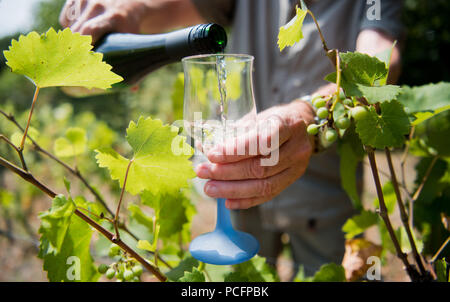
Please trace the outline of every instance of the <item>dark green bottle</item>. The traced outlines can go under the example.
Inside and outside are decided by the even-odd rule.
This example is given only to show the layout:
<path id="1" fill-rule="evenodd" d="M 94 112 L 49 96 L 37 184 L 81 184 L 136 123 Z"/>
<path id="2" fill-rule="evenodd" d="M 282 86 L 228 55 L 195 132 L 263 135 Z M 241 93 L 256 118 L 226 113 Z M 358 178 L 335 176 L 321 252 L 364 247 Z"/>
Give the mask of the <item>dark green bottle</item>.
<path id="1" fill-rule="evenodd" d="M 96 44 L 94 51 L 103 53 L 105 61 L 113 67 L 112 71 L 122 76 L 125 84 L 134 84 L 146 75 L 158 68 L 173 62 L 179 61 L 184 57 L 198 54 L 217 53 L 224 51 L 227 41 L 226 31 L 220 26 L 216 24 L 201 24 L 195 26 L 163 34 L 145 35 L 115 33 L 107 35 Z"/>

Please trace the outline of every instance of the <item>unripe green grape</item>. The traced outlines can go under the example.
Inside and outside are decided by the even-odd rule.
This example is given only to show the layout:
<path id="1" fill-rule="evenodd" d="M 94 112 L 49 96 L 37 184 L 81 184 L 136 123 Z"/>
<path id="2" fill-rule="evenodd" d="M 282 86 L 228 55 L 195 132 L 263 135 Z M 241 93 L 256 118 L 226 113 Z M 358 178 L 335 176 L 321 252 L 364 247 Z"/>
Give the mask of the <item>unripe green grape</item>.
<path id="1" fill-rule="evenodd" d="M 341 100 L 344 100 L 346 97 L 345 93 L 342 91 L 341 90 L 339 96 Z"/>
<path id="2" fill-rule="evenodd" d="M 327 108 L 323 107 L 322 107 L 317 110 L 317 115 L 320 119 L 324 119 L 328 117 L 329 112 Z"/>
<path id="3" fill-rule="evenodd" d="M 335 122 L 337 127 L 340 129 L 347 129 L 350 125 L 351 124 L 350 119 L 349 119 L 346 117 L 342 117 L 338 118 L 336 122 Z"/>
<path id="4" fill-rule="evenodd" d="M 326 104 L 326 99 L 325 99 L 321 97 L 319 98 L 318 98 L 314 101 L 311 103 L 317 108 L 321 108 L 325 106 Z"/>
<path id="5" fill-rule="evenodd" d="M 105 274 L 107 271 L 109 267 L 105 264 L 100 264 L 98 267 L 98 272 L 102 274 Z"/>
<path id="6" fill-rule="evenodd" d="M 116 272 L 113 268 L 108 268 L 108 270 L 106 272 L 106 276 L 108 279 L 112 279 L 115 276 Z"/>
<path id="7" fill-rule="evenodd" d="M 132 270 L 134 274 L 134 276 L 137 276 L 138 277 L 142 275 L 143 271 L 143 267 L 140 265 L 135 265 L 132 269 Z"/>
<path id="8" fill-rule="evenodd" d="M 320 127 L 318 126 L 320 125 L 312 124 L 307 127 L 307 133 L 310 135 L 316 135 L 318 132 Z"/>
<path id="9" fill-rule="evenodd" d="M 357 121 L 364 119 L 367 115 L 368 117 L 369 112 L 366 108 L 361 106 L 357 106 L 357 107 L 351 109 L 351 116 Z"/>
<path id="10" fill-rule="evenodd" d="M 131 281 L 134 282 L 140 282 L 140 278 L 136 276 L 135 275 Z"/>
<path id="11" fill-rule="evenodd" d="M 125 281 L 129 281 L 134 277 L 134 273 L 130 270 L 129 269 L 125 269 L 123 273 L 123 276 Z"/>
<path id="12" fill-rule="evenodd" d="M 350 107 L 353 107 L 353 101 L 349 99 L 344 99 L 343 104 Z"/>
<path id="13" fill-rule="evenodd" d="M 337 139 L 338 136 L 336 131 L 333 129 L 328 129 L 325 133 L 325 138 L 328 142 L 332 143 L 333 142 Z"/>
<path id="14" fill-rule="evenodd" d="M 120 247 L 119 246 L 115 244 L 111 244 L 108 255 L 110 256 L 108 257 L 113 257 L 119 255 L 120 251 Z"/>
<path id="15" fill-rule="evenodd" d="M 321 95 L 316 93 L 314 93 L 311 97 L 311 102 L 313 103 L 319 98 L 321 98 Z"/>

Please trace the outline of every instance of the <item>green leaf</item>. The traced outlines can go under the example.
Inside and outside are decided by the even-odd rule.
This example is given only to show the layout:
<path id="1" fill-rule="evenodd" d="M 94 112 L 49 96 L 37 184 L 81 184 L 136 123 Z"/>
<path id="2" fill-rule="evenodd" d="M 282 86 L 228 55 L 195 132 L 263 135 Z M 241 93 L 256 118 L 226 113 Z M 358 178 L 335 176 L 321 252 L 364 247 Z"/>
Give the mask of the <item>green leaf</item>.
<path id="1" fill-rule="evenodd" d="M 381 113 L 379 116 L 374 107 L 370 107 L 367 117 L 356 122 L 356 130 L 363 144 L 379 149 L 383 149 L 386 147 L 401 147 L 405 140 L 405 136 L 410 132 L 410 123 L 408 117 L 405 112 L 402 105 L 396 101 L 391 101 L 389 102 L 384 102 L 380 104 Z"/>
<path id="2" fill-rule="evenodd" d="M 362 205 L 358 191 L 356 175 L 358 164 L 364 157 L 365 153 L 360 140 L 354 129 L 353 125 L 351 128 L 348 128 L 342 140 L 338 141 L 338 152 L 340 156 L 340 172 L 342 188 L 346 191 L 356 209 L 360 210 L 362 209 Z"/>
<path id="3" fill-rule="evenodd" d="M 397 200 L 392 182 L 388 181 L 383 185 L 382 190 L 385 203 L 388 213 L 389 214 L 393 214 Z M 379 209 L 379 201 L 377 197 L 374 201 L 374 206 Z"/>
<path id="4" fill-rule="evenodd" d="M 199 266 L 199 261 L 194 258 L 190 256 L 182 260 L 178 265 L 178 266 L 169 271 L 166 275 L 167 276 L 169 280 L 174 281 L 178 280 L 184 276 L 185 272 L 192 272 L 194 268 Z"/>
<path id="5" fill-rule="evenodd" d="M 151 243 L 150 242 L 146 240 L 139 240 L 137 244 L 137 248 L 151 252 L 154 252 L 155 250 Z"/>
<path id="6" fill-rule="evenodd" d="M 39 257 L 44 260 L 43 269 L 48 272 L 47 276 L 50 282 L 58 282 L 62 281 L 66 282 L 77 281 L 85 282 L 96 281 L 99 276 L 96 267 L 90 254 L 90 245 L 92 234 L 92 229 L 86 222 L 74 215 L 70 219 L 70 224 L 64 238 L 62 245 L 58 253 L 49 252 L 49 242 L 44 234 L 41 238 L 41 241 Z M 58 231 L 54 228 L 53 232 Z"/>
<path id="7" fill-rule="evenodd" d="M 362 233 L 371 226 L 376 224 L 378 220 L 378 214 L 371 211 L 363 210 L 362 209 L 361 213 L 350 218 L 346 221 L 341 230 L 345 233 L 345 237 L 348 239 L 352 238 Z"/>
<path id="8" fill-rule="evenodd" d="M 394 85 L 385 85 L 386 78 L 388 74 L 388 70 L 385 64 L 375 57 L 356 52 L 340 53 L 342 73 L 341 84 L 347 96 L 365 97 L 368 102 L 372 104 L 394 100 L 401 91 L 401 87 Z M 325 77 L 325 80 L 335 83 L 336 81 L 336 72 L 333 72 Z"/>
<path id="9" fill-rule="evenodd" d="M 437 110 L 450 104 L 450 83 L 446 82 L 442 82 L 435 84 L 431 84 L 420 86 L 414 87 L 402 86 L 402 93 L 398 96 L 398 101 L 402 103 L 405 107 L 409 113 L 433 111 Z"/>
<path id="10" fill-rule="evenodd" d="M 77 156 L 82 154 L 86 151 L 87 141 L 86 133 L 84 128 L 73 127 L 68 129 L 65 134 L 65 137 L 61 137 L 56 140 L 54 146 L 54 151 L 56 156 L 61 157 L 70 157 Z"/>
<path id="11" fill-rule="evenodd" d="M 156 196 L 146 190 L 141 196 L 142 203 L 154 209 L 157 221 L 160 226 L 160 231 L 159 235 L 161 239 L 166 240 L 183 231 L 185 225 L 188 224 L 191 219 L 191 212 L 190 202 L 182 192 L 178 192 L 170 194 L 165 194 Z"/>
<path id="12" fill-rule="evenodd" d="M 33 127 L 31 126 L 30 126 L 27 133 L 27 137 L 25 141 L 26 144 L 31 145 L 32 143 L 29 137 L 36 141 L 36 140 L 39 136 L 39 131 Z M 14 145 L 19 146 L 20 146 L 22 140 L 23 134 L 23 132 L 14 132 L 11 136 L 11 141 Z"/>
<path id="13" fill-rule="evenodd" d="M 44 34 L 40 35 L 34 31 L 25 36 L 21 35 L 18 41 L 13 40 L 9 50 L 4 51 L 4 55 L 7 60 L 6 64 L 10 67 L 13 72 L 24 75 L 30 79 L 37 87 L 68 86 L 80 86 L 88 88 L 99 88 L 104 89 L 109 88 L 113 84 L 123 80 L 121 77 L 111 71 L 111 66 L 102 61 L 103 55 L 99 53 L 95 53 L 90 50 L 94 47 L 91 44 L 92 40 L 91 36 L 83 36 L 78 33 L 72 33 L 69 28 L 56 32 L 52 27 Z"/>
<path id="14" fill-rule="evenodd" d="M 175 192 L 183 187 L 187 187 L 187 180 L 196 176 L 189 160 L 194 150 L 185 142 L 186 138 L 178 135 L 178 128 L 167 125 L 164 126 L 160 120 L 154 120 L 147 118 L 140 117 L 137 123 L 131 122 L 127 130 L 127 139 L 134 152 L 127 180 L 126 191 L 134 195 L 138 194 L 146 190 L 156 195 L 162 192 Z M 126 172 L 130 160 L 123 157 L 111 149 L 96 150 L 97 153 L 96 158 L 99 166 L 108 168 L 112 179 L 119 180 L 121 188 L 123 185 Z"/>
<path id="15" fill-rule="evenodd" d="M 314 282 L 346 282 L 345 271 L 342 265 L 338 265 L 334 263 L 329 263 L 321 266 L 319 270 L 315 274 L 312 280 Z"/>
<path id="16" fill-rule="evenodd" d="M 172 109 L 174 117 L 172 118 L 175 120 L 179 120 L 183 119 L 183 114 L 184 92 L 184 74 L 180 72 L 181 73 L 178 73 L 175 81 L 173 85 L 171 97 L 172 103 Z"/>
<path id="17" fill-rule="evenodd" d="M 450 282 L 450 276 L 448 276 L 447 269 L 448 264 L 445 258 L 441 259 L 438 259 L 434 264 L 437 277 L 437 281 L 442 282 Z"/>
<path id="18" fill-rule="evenodd" d="M 192 272 L 185 272 L 183 277 L 178 280 L 180 282 L 205 282 L 205 277 L 204 273 L 200 271 L 196 268 L 194 268 Z"/>
<path id="19" fill-rule="evenodd" d="M 397 41 L 394 41 L 391 47 L 379 53 L 375 54 L 375 57 L 379 59 L 380 61 L 384 62 L 386 67 L 388 71 L 385 78 L 380 80 L 380 83 L 381 85 L 385 85 L 388 77 L 390 67 L 390 63 L 393 51 L 397 43 Z"/>
<path id="20" fill-rule="evenodd" d="M 224 281 L 227 282 L 274 282 L 279 281 L 273 268 L 268 265 L 265 258 L 259 256 L 255 256 L 250 260 L 240 264 L 233 265 L 234 272 L 229 273 L 225 275 Z"/>
<path id="21" fill-rule="evenodd" d="M 148 216 L 141 210 L 139 206 L 130 203 L 128 207 L 129 214 L 131 219 L 132 219 L 137 223 L 144 227 L 148 233 L 152 233 L 153 231 L 153 222 L 152 218 Z"/>
<path id="22" fill-rule="evenodd" d="M 47 253 L 56 253 L 60 252 L 67 230 L 68 230 L 72 215 L 75 209 L 75 205 L 71 199 L 66 199 L 66 197 L 62 195 L 58 195 L 53 199 L 51 208 L 47 211 L 40 213 L 39 216 L 41 223 L 39 230 L 41 237 L 41 241 L 44 240 L 47 242 Z"/>
<path id="23" fill-rule="evenodd" d="M 307 11 L 300 8 L 296 7 L 296 14 L 294 18 L 290 20 L 287 24 L 281 27 L 280 28 L 278 36 L 278 45 L 281 52 L 286 46 L 292 46 L 303 38 L 302 28 L 304 19 L 306 17 Z"/>
<path id="24" fill-rule="evenodd" d="M 401 95 L 399 95 L 398 99 L 405 107 L 406 111 L 414 117 L 413 125 L 418 125 L 440 113 L 450 109 L 450 83 L 446 82 L 442 82 L 437 84 L 432 84 L 416 87 L 403 86 Z"/>

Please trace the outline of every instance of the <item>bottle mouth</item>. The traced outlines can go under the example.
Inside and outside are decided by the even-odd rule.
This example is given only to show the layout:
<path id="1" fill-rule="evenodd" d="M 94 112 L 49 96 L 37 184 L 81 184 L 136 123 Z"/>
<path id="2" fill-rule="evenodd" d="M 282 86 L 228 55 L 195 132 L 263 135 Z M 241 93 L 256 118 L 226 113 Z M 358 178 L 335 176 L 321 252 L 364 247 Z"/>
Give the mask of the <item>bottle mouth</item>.
<path id="1" fill-rule="evenodd" d="M 198 49 L 201 53 L 219 53 L 223 52 L 227 44 L 227 36 L 226 32 L 223 27 L 217 24 L 210 23 L 194 27 L 191 32 L 191 37 L 190 41 L 194 44 L 194 47 Z"/>
<path id="2" fill-rule="evenodd" d="M 222 26 L 215 24 L 209 24 L 206 28 L 206 35 L 211 38 L 209 40 L 214 43 L 211 43 L 214 45 L 211 45 L 213 49 L 217 52 L 223 52 L 227 44 L 227 37 L 226 32 Z"/>

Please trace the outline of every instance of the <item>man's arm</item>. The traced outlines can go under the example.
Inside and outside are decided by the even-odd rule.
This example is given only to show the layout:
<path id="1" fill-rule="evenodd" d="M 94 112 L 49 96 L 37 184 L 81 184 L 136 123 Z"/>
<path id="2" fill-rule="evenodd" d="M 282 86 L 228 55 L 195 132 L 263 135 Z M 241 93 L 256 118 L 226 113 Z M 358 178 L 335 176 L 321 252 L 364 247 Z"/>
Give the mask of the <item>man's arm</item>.
<path id="1" fill-rule="evenodd" d="M 92 35 L 94 42 L 106 33 L 111 32 L 146 33 L 150 34 L 163 32 L 178 27 L 184 27 L 204 22 L 193 3 L 189 0 L 117 0 L 113 1 L 107 0 L 68 0 L 60 14 L 60 22 L 62 26 L 66 27 L 70 26 L 72 30 L 85 35 Z"/>

